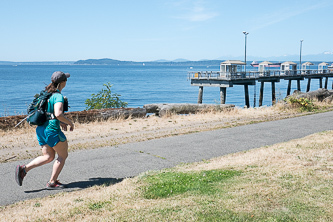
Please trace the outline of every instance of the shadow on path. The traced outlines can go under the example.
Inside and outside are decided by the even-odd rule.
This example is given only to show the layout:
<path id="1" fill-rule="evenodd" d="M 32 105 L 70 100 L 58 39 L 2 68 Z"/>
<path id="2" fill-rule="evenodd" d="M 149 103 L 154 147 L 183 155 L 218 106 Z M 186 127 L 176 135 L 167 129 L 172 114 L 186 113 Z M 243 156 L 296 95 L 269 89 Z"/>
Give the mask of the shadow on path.
<path id="1" fill-rule="evenodd" d="M 103 185 L 108 186 L 113 185 L 117 183 L 121 182 L 125 179 L 123 178 L 102 178 L 98 177 L 100 178 L 89 178 L 89 180 L 87 181 L 80 181 L 74 182 L 67 184 L 66 183 L 66 188 L 78 188 L 82 189 L 90 187 L 96 185 Z"/>
<path id="2" fill-rule="evenodd" d="M 24 191 L 24 193 L 35 193 L 40 192 L 48 189 L 44 188 L 41 188 L 43 189 L 34 190 Z"/>
<path id="3" fill-rule="evenodd" d="M 66 184 L 63 185 L 65 185 L 65 189 L 54 189 L 60 191 L 61 190 L 66 191 L 66 189 L 82 189 L 90 187 L 97 185 L 98 186 L 103 185 L 108 186 L 113 185 L 117 183 L 121 182 L 125 179 L 123 178 L 102 178 L 98 177 L 100 178 L 89 178 L 89 180 L 87 181 L 79 181 Z M 42 189 L 26 191 L 23 192 L 27 193 L 35 193 L 43 191 L 49 189 L 43 188 Z"/>

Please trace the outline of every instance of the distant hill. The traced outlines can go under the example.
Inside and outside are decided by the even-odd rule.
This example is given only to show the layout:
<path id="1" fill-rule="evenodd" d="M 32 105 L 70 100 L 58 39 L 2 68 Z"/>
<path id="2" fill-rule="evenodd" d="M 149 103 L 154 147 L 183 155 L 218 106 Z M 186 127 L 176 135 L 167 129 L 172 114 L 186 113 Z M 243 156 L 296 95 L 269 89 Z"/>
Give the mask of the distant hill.
<path id="1" fill-rule="evenodd" d="M 74 63 L 74 64 L 79 65 L 111 65 L 128 64 L 136 64 L 139 62 L 125 61 L 116 60 L 112 59 L 105 58 L 103 59 L 95 59 L 79 60 Z"/>
<path id="2" fill-rule="evenodd" d="M 222 62 L 226 60 L 239 60 L 244 61 L 244 57 L 240 56 L 234 57 L 221 57 L 215 60 L 209 60 L 191 61 L 184 59 L 168 60 L 160 59 L 162 60 L 150 61 L 137 62 L 131 61 L 123 61 L 111 59 L 97 59 L 79 60 L 73 64 L 82 65 L 87 64 L 94 65 L 155 65 L 186 66 L 195 66 L 193 65 L 202 66 L 209 66 L 218 65 Z M 299 55 L 287 55 L 283 56 L 259 57 L 251 56 L 247 56 L 247 63 L 251 63 L 253 61 L 273 61 L 280 62 L 289 61 L 293 61 L 297 63 L 299 60 Z M 320 54 L 308 55 L 302 55 L 302 62 L 308 61 L 315 62 L 329 62 L 329 63 L 333 62 L 333 52 L 324 52 Z"/>
<path id="3" fill-rule="evenodd" d="M 189 60 L 184 59 L 180 58 L 172 61 L 175 62 L 188 62 Z"/>
<path id="4" fill-rule="evenodd" d="M 169 66 L 167 65 L 174 66 L 195 66 L 193 65 L 202 66 L 206 66 L 219 65 L 222 61 L 226 60 L 207 60 L 195 61 L 191 61 L 184 59 L 178 59 L 171 61 L 167 60 L 145 61 L 141 62 L 129 61 L 124 61 L 106 58 L 102 58 L 104 59 L 92 59 L 73 61 L 60 61 L 32 62 L 18 62 L 4 61 L 0 61 L 0 65 L 134 65 L 161 66 Z"/>
<path id="5" fill-rule="evenodd" d="M 170 60 L 161 59 L 159 60 L 151 61 L 154 62 L 160 63 L 163 62 L 170 62 Z"/>
<path id="6" fill-rule="evenodd" d="M 192 61 L 180 58 L 173 60 L 168 60 L 162 59 L 154 61 L 143 61 L 139 62 L 131 61 L 124 61 L 107 58 L 99 59 L 92 59 L 73 61 L 61 61 L 29 62 L 18 62 L 4 61 L 0 61 L 0 65 L 74 65 L 136 65 L 145 65 L 156 66 L 160 65 L 167 66 L 165 65 L 176 66 L 213 66 L 218 65 L 222 62 L 226 60 L 239 60 L 244 61 L 244 56 L 224 56 L 226 57 L 221 57 L 214 60 L 208 60 Z M 293 55 L 276 56 L 264 57 L 247 55 L 247 62 L 248 64 L 254 61 L 274 61 L 278 62 L 291 61 L 298 62 L 300 58 L 297 54 Z M 324 62 L 333 63 L 333 52 L 327 51 L 319 54 L 307 55 L 302 55 L 302 62 L 310 61 L 313 62 Z"/>
<path id="7" fill-rule="evenodd" d="M 152 65 L 156 66 L 161 65 L 168 65 L 179 66 L 184 65 L 188 66 L 195 65 L 205 65 L 203 66 L 219 65 L 223 60 L 209 60 L 195 61 L 191 61 L 183 59 L 179 59 L 171 61 L 166 60 L 146 61 L 141 62 L 127 61 L 123 61 L 105 58 L 103 59 L 94 59 L 80 60 L 74 63 L 76 65 L 149 65 L 147 66 Z"/>
<path id="8" fill-rule="evenodd" d="M 159 62 L 157 63 L 164 62 L 185 62 L 190 61 L 185 59 L 180 58 L 179 59 L 171 60 L 167 60 L 163 59 L 152 61 L 150 62 Z"/>

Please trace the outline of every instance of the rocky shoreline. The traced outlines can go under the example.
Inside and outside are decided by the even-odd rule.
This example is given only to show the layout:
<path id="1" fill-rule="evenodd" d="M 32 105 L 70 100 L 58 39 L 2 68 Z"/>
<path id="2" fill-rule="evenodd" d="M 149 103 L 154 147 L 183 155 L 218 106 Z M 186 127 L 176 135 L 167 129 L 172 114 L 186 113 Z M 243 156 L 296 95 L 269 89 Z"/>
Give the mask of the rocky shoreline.
<path id="1" fill-rule="evenodd" d="M 121 118 L 126 119 L 130 117 L 133 118 L 142 118 L 151 113 L 161 117 L 170 114 L 174 113 L 179 114 L 186 114 L 199 112 L 205 110 L 211 110 L 213 109 L 218 110 L 234 108 L 234 105 L 215 105 L 193 104 L 148 104 L 141 108 L 114 108 L 95 110 L 89 110 L 69 112 L 65 113 L 66 116 L 71 119 L 75 122 L 82 123 L 87 123 L 95 121 L 103 121 L 109 119 L 116 119 Z M 14 116 L 0 117 L 0 130 L 7 130 L 13 128 L 21 121 L 27 116 L 25 115 L 18 115 Z M 24 126 L 28 122 L 24 121 L 18 127 Z"/>

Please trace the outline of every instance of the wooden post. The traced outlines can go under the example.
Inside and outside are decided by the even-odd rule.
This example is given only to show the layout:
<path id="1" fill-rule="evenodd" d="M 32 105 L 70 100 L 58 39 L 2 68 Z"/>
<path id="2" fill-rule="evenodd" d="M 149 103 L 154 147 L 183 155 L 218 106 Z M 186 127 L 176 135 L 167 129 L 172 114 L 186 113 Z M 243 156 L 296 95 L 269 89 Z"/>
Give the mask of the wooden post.
<path id="1" fill-rule="evenodd" d="M 308 78 L 308 81 L 306 93 L 307 92 L 311 91 L 310 90 L 311 78 Z"/>
<path id="2" fill-rule="evenodd" d="M 276 102 L 275 91 L 275 82 L 273 82 L 271 83 L 272 87 L 271 86 L 272 90 L 272 104 L 273 106 Z"/>
<path id="3" fill-rule="evenodd" d="M 287 92 L 287 96 L 291 95 L 290 94 L 291 88 L 291 81 L 293 80 L 289 79 L 288 84 Z"/>
<path id="4" fill-rule="evenodd" d="M 198 100 L 198 104 L 202 104 L 203 96 L 203 86 L 199 86 L 199 91 Z"/>
<path id="5" fill-rule="evenodd" d="M 261 82 L 260 90 L 259 101 L 259 107 L 262 106 L 263 99 L 264 87 L 264 82 Z"/>
<path id="6" fill-rule="evenodd" d="M 226 98 L 226 87 L 220 87 L 220 100 L 221 104 L 225 104 Z"/>
<path id="7" fill-rule="evenodd" d="M 326 77 L 325 82 L 325 89 L 327 89 L 328 85 L 328 77 Z"/>
<path id="8" fill-rule="evenodd" d="M 322 88 L 322 76 L 321 78 L 320 76 L 319 81 L 320 88 Z"/>
<path id="9" fill-rule="evenodd" d="M 297 81 L 297 90 L 300 91 L 301 91 L 301 86 L 299 78 Z"/>
<path id="10" fill-rule="evenodd" d="M 245 98 L 245 104 L 247 107 L 248 109 L 250 106 L 249 99 L 248 84 L 244 84 Z"/>

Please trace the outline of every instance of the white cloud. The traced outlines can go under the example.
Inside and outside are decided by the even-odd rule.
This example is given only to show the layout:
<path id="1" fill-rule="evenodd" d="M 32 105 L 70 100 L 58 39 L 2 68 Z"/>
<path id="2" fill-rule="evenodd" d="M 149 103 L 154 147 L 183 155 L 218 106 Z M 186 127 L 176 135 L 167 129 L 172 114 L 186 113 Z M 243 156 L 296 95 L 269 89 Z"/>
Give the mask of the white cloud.
<path id="1" fill-rule="evenodd" d="M 218 13 L 212 10 L 207 7 L 207 1 L 203 0 L 194 0 L 196 1 L 190 0 L 186 0 L 182 1 L 178 1 L 173 4 L 176 8 L 180 10 L 180 13 L 183 15 L 174 16 L 174 18 L 186 20 L 192 22 L 200 22 L 209 20 L 219 15 Z"/>

